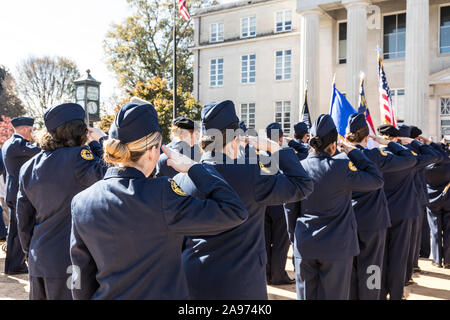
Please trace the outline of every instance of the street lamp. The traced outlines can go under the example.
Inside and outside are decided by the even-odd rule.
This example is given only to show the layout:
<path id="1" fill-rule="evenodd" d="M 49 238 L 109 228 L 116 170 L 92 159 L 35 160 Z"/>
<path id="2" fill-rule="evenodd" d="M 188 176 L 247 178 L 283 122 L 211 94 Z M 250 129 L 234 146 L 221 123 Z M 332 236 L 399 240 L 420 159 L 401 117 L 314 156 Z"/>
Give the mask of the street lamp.
<path id="1" fill-rule="evenodd" d="M 100 86 L 101 82 L 99 82 L 93 78 L 90 74 L 90 70 L 87 70 L 85 76 L 79 79 L 74 81 L 76 88 L 76 102 L 84 108 L 86 112 L 86 120 L 89 126 L 92 126 L 93 122 L 100 120 Z"/>

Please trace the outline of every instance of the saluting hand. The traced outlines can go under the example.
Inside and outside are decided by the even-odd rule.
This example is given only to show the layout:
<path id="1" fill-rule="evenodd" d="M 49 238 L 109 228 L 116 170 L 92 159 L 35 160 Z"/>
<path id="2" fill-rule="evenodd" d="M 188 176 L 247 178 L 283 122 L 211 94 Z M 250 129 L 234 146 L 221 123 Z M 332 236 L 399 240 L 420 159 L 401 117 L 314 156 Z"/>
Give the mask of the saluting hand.
<path id="1" fill-rule="evenodd" d="M 88 127 L 88 142 L 97 141 L 98 141 L 103 137 L 107 135 L 101 130 L 97 128 L 94 128 Z"/>
<path id="2" fill-rule="evenodd" d="M 380 136 L 376 136 L 370 135 L 369 137 L 376 141 L 378 143 L 382 145 L 388 145 L 391 141 L 388 140 Z"/>
<path id="3" fill-rule="evenodd" d="M 406 145 L 409 144 L 414 141 L 414 139 L 406 137 L 398 137 L 398 142 L 399 140 L 402 144 Z"/>
<path id="4" fill-rule="evenodd" d="M 339 144 L 339 145 L 341 152 L 345 152 L 347 154 L 353 150 L 354 150 L 357 148 L 351 144 L 346 140 L 341 140 Z"/>
<path id="5" fill-rule="evenodd" d="M 183 173 L 187 173 L 191 167 L 197 163 L 188 157 L 179 153 L 176 151 L 164 145 L 161 148 L 168 158 L 167 163 L 167 165 L 171 167 L 178 172 Z"/>
<path id="6" fill-rule="evenodd" d="M 284 140 L 288 143 L 293 140 L 292 138 L 288 137 L 283 137 Z"/>
<path id="7" fill-rule="evenodd" d="M 249 136 L 247 137 L 241 137 L 237 138 L 241 141 L 244 141 L 255 147 L 258 150 L 267 151 L 271 153 L 274 153 L 280 150 L 281 148 L 278 143 L 268 139 L 260 137 Z"/>
<path id="8" fill-rule="evenodd" d="M 421 136 L 420 137 L 419 135 L 418 140 L 428 145 L 429 145 L 433 142 L 432 141 L 425 138 Z"/>

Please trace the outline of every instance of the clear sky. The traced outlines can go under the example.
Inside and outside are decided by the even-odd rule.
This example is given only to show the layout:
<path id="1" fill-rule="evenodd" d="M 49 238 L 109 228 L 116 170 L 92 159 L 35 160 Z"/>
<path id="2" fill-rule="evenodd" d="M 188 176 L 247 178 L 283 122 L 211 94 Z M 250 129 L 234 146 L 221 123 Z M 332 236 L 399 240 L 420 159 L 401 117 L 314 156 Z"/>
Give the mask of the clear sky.
<path id="1" fill-rule="evenodd" d="M 0 0 L 0 64 L 5 65 L 15 76 L 17 63 L 31 55 L 40 56 L 46 55 L 55 56 L 59 55 L 70 58 L 75 61 L 82 74 L 89 68 L 93 77 L 102 82 L 101 89 L 102 102 L 105 102 L 113 93 L 116 86 L 116 80 L 113 73 L 107 70 L 103 46 L 103 40 L 112 23 L 121 23 L 131 12 L 125 0 Z M 221 0 L 223 4 L 234 0 Z"/>
<path id="2" fill-rule="evenodd" d="M 15 76 L 17 63 L 31 55 L 41 56 L 46 55 L 54 56 L 59 55 L 70 58 L 75 61 L 82 74 L 89 68 L 93 77 L 102 82 L 101 89 L 103 101 L 113 93 L 116 82 L 113 74 L 106 69 L 103 41 L 111 23 L 120 23 L 129 13 L 128 7 L 125 0 L 0 0 L 0 64 L 5 65 Z"/>

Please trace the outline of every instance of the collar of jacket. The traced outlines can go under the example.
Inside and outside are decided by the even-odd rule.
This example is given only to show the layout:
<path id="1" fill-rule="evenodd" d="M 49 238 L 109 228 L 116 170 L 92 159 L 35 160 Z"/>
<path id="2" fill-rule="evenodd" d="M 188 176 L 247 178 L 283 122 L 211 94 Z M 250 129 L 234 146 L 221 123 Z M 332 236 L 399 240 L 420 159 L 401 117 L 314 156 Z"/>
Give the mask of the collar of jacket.
<path id="1" fill-rule="evenodd" d="M 14 133 L 14 137 L 17 138 L 22 139 L 28 142 L 28 140 L 23 137 L 23 136 L 18 133 Z"/>
<path id="2" fill-rule="evenodd" d="M 311 152 L 308 156 L 308 158 L 331 158 L 331 155 L 330 154 L 326 152 L 322 152 L 318 154 L 315 153 L 317 152 Z"/>
<path id="3" fill-rule="evenodd" d="M 356 148 L 362 151 L 363 150 L 365 150 L 365 148 L 358 144 L 354 145 Z"/>
<path id="4" fill-rule="evenodd" d="M 104 179 L 117 178 L 127 178 L 132 179 L 145 178 L 145 175 L 139 170 L 135 168 L 131 167 L 111 167 L 113 168 L 108 168 L 108 169 L 105 175 Z"/>
<path id="5" fill-rule="evenodd" d="M 219 159 L 222 159 L 222 164 L 232 164 L 237 163 L 237 159 L 234 159 L 234 160 L 230 158 L 226 155 L 222 153 L 208 152 L 206 152 L 202 155 L 201 162 L 208 162 L 217 163 L 218 158 Z"/>

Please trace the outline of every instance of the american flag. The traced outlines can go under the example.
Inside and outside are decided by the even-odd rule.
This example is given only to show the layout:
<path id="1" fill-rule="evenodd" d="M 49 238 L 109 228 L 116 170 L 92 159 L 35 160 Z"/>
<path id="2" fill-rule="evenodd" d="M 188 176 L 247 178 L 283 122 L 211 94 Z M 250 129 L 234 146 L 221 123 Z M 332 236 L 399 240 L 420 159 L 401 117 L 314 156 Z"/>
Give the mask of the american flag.
<path id="1" fill-rule="evenodd" d="M 379 83 L 380 103 L 381 119 L 383 123 L 390 124 L 397 127 L 397 123 L 396 118 L 395 111 L 393 107 L 392 100 L 391 92 L 389 86 L 387 82 L 386 75 L 384 71 L 383 62 L 379 51 L 378 56 L 378 67 Z"/>
<path id="2" fill-rule="evenodd" d="M 179 11 L 180 15 L 184 18 L 185 21 L 189 21 L 190 20 L 190 16 L 188 11 L 186 7 L 186 0 L 178 0 Z"/>

